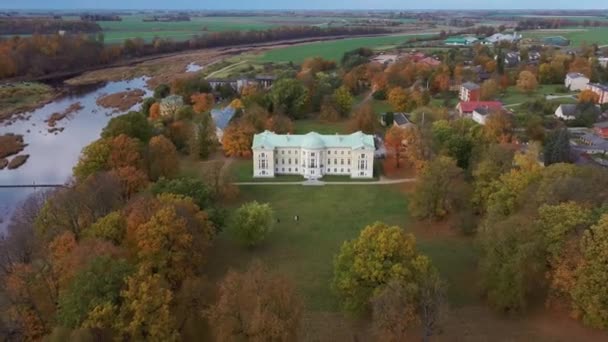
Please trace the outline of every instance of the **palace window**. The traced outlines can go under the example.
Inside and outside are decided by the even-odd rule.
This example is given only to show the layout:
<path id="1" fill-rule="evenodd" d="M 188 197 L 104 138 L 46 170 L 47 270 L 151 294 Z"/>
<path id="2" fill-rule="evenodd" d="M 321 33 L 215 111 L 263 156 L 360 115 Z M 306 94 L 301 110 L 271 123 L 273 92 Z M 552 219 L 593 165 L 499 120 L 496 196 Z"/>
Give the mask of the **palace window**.
<path id="1" fill-rule="evenodd" d="M 342 156 L 344 153 L 344 151 L 341 151 Z"/>
<path id="2" fill-rule="evenodd" d="M 344 165 L 344 159 L 341 159 L 341 165 Z"/>
<path id="3" fill-rule="evenodd" d="M 334 160 L 334 164 L 337 165 L 338 164 L 337 159 L 336 157 Z"/>
<path id="4" fill-rule="evenodd" d="M 331 159 L 328 159 L 328 165 L 331 165 Z"/>
<path id="5" fill-rule="evenodd" d="M 292 161 L 291 157 L 290 159 L 289 157 L 288 162 L 291 166 Z"/>
<path id="6" fill-rule="evenodd" d="M 327 153 L 328 155 L 331 154 L 331 150 L 328 150 Z"/>
<path id="7" fill-rule="evenodd" d="M 348 163 L 346 164 L 351 165 L 351 161 L 352 160 L 348 159 L 347 160 Z"/>

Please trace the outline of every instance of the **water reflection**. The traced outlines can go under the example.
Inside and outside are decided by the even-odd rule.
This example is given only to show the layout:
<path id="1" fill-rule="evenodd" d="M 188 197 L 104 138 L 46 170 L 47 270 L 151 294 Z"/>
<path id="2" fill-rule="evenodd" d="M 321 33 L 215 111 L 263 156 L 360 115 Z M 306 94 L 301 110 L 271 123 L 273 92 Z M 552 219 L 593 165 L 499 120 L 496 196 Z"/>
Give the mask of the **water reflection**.
<path id="1" fill-rule="evenodd" d="M 203 67 L 193 62 L 189 64 L 188 64 L 186 68 L 186 72 L 197 72 L 203 69 Z"/>
<path id="2" fill-rule="evenodd" d="M 145 97 L 152 96 L 152 91 L 146 88 L 147 77 L 141 77 L 127 81 L 109 82 L 104 85 L 94 87 L 80 88 L 66 96 L 48 104 L 28 114 L 30 120 L 20 120 L 8 126 L 0 126 L 0 134 L 10 133 L 21 134 L 28 145 L 22 153 L 31 155 L 29 160 L 17 170 L 0 170 L 0 185 L 11 184 L 38 184 L 45 183 L 60 184 L 64 183 L 71 177 L 72 169 L 76 162 L 83 147 L 99 137 L 100 132 L 112 116 L 118 115 L 114 110 L 101 107 L 96 104 L 96 99 L 103 94 L 108 94 L 135 89 L 143 89 L 146 93 Z M 0 230 L 3 230 L 13 209 L 35 189 L 0 189 Z M 45 121 L 52 113 L 65 111 L 69 106 L 78 102 L 84 107 L 57 123 L 57 127 L 64 127 L 64 131 L 56 134 L 48 132 L 48 125 Z M 137 111 L 142 104 L 137 104 L 130 109 Z"/>

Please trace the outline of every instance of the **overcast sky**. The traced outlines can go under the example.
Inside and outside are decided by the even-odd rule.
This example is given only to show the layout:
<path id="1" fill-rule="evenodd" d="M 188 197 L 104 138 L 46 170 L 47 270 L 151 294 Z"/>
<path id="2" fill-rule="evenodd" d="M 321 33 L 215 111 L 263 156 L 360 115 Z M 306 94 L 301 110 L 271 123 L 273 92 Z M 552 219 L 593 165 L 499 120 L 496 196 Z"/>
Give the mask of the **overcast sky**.
<path id="1" fill-rule="evenodd" d="M 0 8 L 9 9 L 601 9 L 608 8 L 608 0 L 470 0 L 428 0 L 424 1 L 400 0 L 352 0 L 348 1 L 332 0 L 308 0 L 304 1 L 284 0 L 0 0 Z"/>

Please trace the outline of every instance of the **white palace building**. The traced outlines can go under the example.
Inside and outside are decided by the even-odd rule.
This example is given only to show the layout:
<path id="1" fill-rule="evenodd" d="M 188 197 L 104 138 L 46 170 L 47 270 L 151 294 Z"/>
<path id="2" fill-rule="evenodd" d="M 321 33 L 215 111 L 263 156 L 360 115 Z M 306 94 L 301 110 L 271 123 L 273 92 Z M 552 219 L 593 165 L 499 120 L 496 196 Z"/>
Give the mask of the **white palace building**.
<path id="1" fill-rule="evenodd" d="M 304 135 L 276 134 L 272 132 L 266 131 L 254 136 L 252 147 L 253 155 L 253 177 L 268 178 L 278 175 L 301 175 L 307 179 L 318 179 L 326 175 L 347 175 L 353 178 L 373 178 L 373 168 L 375 147 L 373 136 L 358 132 L 348 135 L 323 135 L 313 132 Z"/>

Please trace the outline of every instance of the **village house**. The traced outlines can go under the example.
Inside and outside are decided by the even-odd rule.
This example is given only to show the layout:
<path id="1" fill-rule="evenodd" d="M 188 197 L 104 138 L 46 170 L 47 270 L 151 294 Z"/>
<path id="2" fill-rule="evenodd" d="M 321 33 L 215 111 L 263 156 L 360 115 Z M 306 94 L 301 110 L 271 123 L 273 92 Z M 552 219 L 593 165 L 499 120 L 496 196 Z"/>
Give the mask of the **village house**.
<path id="1" fill-rule="evenodd" d="M 542 39 L 542 41 L 543 45 L 550 46 L 555 46 L 562 47 L 567 46 L 570 44 L 570 40 L 567 39 L 561 36 L 553 36 L 551 37 L 546 37 Z"/>
<path id="2" fill-rule="evenodd" d="M 595 134 L 591 133 L 587 133 L 579 137 L 579 141 L 581 142 L 583 146 L 580 145 L 576 148 L 583 151 L 589 154 L 606 154 L 608 151 L 608 142 L 601 137 Z"/>
<path id="3" fill-rule="evenodd" d="M 219 141 L 221 142 L 223 135 L 224 131 L 236 113 L 236 109 L 230 106 L 228 106 L 221 109 L 212 109 L 210 113 L 211 117 L 214 122 L 216 129 L 216 135 Z"/>
<path id="4" fill-rule="evenodd" d="M 599 84 L 593 83 L 589 83 L 586 89 L 592 90 L 592 91 L 598 95 L 598 102 L 599 104 L 603 104 L 608 103 L 608 85 Z"/>
<path id="5" fill-rule="evenodd" d="M 580 105 L 576 104 L 561 104 L 556 110 L 554 114 L 557 118 L 568 121 L 570 120 L 574 120 L 583 114 L 584 110 Z M 597 115 L 601 113 L 599 106 L 592 106 L 590 110 L 595 110 Z"/>
<path id="6" fill-rule="evenodd" d="M 254 135 L 252 147 L 253 155 L 253 178 L 270 178 L 276 175 L 301 175 L 307 179 L 318 179 L 326 175 L 342 175 L 354 178 L 373 178 L 375 145 L 373 136 L 359 132 L 346 135 L 323 135 L 313 132 L 303 135 L 277 134 L 267 131 Z"/>
<path id="7" fill-rule="evenodd" d="M 461 85 L 460 90 L 459 98 L 460 100 L 465 102 L 478 101 L 480 100 L 480 86 L 474 83 L 470 82 L 466 82 Z"/>
<path id="8" fill-rule="evenodd" d="M 505 54 L 504 59 L 504 63 L 506 67 L 514 67 L 518 65 L 521 61 L 521 56 L 519 52 L 509 52 Z"/>
<path id="9" fill-rule="evenodd" d="M 486 120 L 487 118 L 491 113 L 490 109 L 487 107 L 479 107 L 475 109 L 474 108 L 472 115 L 472 120 L 476 122 L 481 125 L 485 125 L 486 124 Z"/>
<path id="10" fill-rule="evenodd" d="M 568 73 L 565 78 L 564 85 L 572 91 L 580 91 L 586 88 L 590 81 L 586 76 L 580 73 Z"/>
<path id="11" fill-rule="evenodd" d="M 496 101 L 480 101 L 466 102 L 462 101 L 455 107 L 461 117 L 472 117 L 475 110 L 479 108 L 485 108 L 491 111 L 495 111 L 502 110 L 503 106 L 502 102 Z"/>
<path id="12" fill-rule="evenodd" d="M 603 121 L 605 122 L 600 122 L 593 125 L 593 129 L 595 134 L 602 137 L 602 138 L 607 139 L 608 137 L 608 121 Z"/>
<path id="13" fill-rule="evenodd" d="M 607 68 L 608 66 L 608 57 L 600 57 L 598 58 L 598 62 L 603 68 Z"/>

